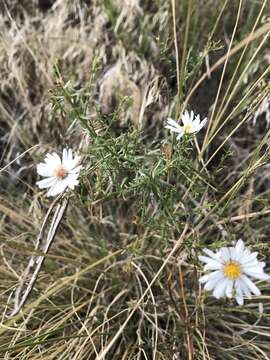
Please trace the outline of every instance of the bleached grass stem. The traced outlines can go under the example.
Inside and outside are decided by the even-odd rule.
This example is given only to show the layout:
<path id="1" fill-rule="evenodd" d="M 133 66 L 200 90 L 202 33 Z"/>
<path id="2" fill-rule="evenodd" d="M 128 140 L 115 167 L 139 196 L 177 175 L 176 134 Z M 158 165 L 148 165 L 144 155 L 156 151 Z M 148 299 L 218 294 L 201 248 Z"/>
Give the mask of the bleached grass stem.
<path id="1" fill-rule="evenodd" d="M 222 86 L 227 66 L 230 56 L 231 51 L 235 36 L 239 21 L 242 5 L 243 0 L 240 0 L 239 2 L 237 14 L 235 23 L 232 35 L 230 41 L 223 67 L 222 72 L 217 91 L 212 111 L 211 110 L 211 115 L 208 124 L 206 134 L 204 139 L 203 148 L 204 150 L 206 139 L 207 141 L 209 131 L 210 131 L 215 114 L 216 109 Z"/>

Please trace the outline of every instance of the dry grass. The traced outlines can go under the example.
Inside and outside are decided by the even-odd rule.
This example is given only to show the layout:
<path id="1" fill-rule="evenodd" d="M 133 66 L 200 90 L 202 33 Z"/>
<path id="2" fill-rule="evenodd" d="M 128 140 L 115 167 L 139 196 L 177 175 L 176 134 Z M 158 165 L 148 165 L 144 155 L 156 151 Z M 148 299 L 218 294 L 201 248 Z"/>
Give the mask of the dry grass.
<path id="1" fill-rule="evenodd" d="M 158 360 L 197 359 L 269 359 L 270 299 L 269 283 L 261 283 L 262 295 L 247 302 L 244 307 L 236 306 L 235 301 L 217 300 L 202 291 L 198 283 L 201 267 L 197 258 L 204 246 L 214 248 L 229 244 L 240 237 L 267 262 L 269 274 L 269 113 L 269 1 L 237 1 L 188 0 L 178 2 L 123 0 L 24 1 L 6 0 L 0 11 L 0 149 L 1 161 L 0 184 L 0 304 L 1 314 L 0 337 L 0 357 L 4 359 L 154 359 Z M 35 165 L 47 151 L 60 150 L 64 146 L 73 147 L 83 153 L 85 169 L 79 190 L 71 195 L 68 208 L 33 289 L 22 311 L 9 318 L 15 291 L 31 255 L 42 255 L 41 249 L 35 249 L 35 241 L 51 202 L 37 189 Z M 163 130 L 166 117 L 178 115 L 186 106 L 209 118 L 207 131 L 198 135 L 194 150 L 176 144 Z"/>

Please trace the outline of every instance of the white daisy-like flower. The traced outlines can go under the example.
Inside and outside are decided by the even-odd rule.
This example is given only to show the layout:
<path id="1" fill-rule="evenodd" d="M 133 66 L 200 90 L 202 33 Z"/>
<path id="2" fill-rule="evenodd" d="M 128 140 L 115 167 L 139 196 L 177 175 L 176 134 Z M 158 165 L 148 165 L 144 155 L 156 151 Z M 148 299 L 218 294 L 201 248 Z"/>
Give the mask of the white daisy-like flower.
<path id="1" fill-rule="evenodd" d="M 58 154 L 54 153 L 46 155 L 44 162 L 37 164 L 37 173 L 46 178 L 37 182 L 38 187 L 42 189 L 45 188 L 49 188 L 46 196 L 55 196 L 63 192 L 68 188 L 73 190 L 75 186 L 79 184 L 79 180 L 78 179 L 80 171 L 83 167 L 79 164 L 81 157 L 74 154 L 74 157 L 71 149 L 63 149 L 62 161 Z"/>
<path id="2" fill-rule="evenodd" d="M 230 298 L 235 297 L 238 304 L 243 306 L 243 295 L 250 299 L 252 293 L 259 297 L 261 293 L 257 286 L 253 283 L 249 277 L 261 280 L 269 280 L 270 276 L 265 273 L 264 272 L 265 263 L 257 260 L 258 252 L 251 252 L 246 248 L 242 240 L 238 240 L 234 247 L 224 247 L 215 253 L 208 249 L 204 249 L 204 251 L 207 256 L 199 256 L 199 259 L 206 264 L 204 267 L 204 271 L 213 270 L 210 274 L 205 275 L 200 278 L 199 281 L 204 284 L 204 290 L 213 291 L 213 296 L 218 299 L 226 296 Z"/>
<path id="3" fill-rule="evenodd" d="M 206 121 L 207 123 L 207 118 L 204 118 L 201 122 L 200 117 L 200 115 L 198 115 L 194 116 L 194 112 L 192 110 L 190 113 L 186 110 L 183 114 L 181 119 L 183 124 L 183 126 L 179 125 L 176 121 L 170 118 L 168 118 L 167 123 L 165 127 L 166 128 L 177 134 L 177 140 L 178 140 L 185 134 L 191 134 L 196 133 L 201 130 L 204 125 L 205 127 Z"/>

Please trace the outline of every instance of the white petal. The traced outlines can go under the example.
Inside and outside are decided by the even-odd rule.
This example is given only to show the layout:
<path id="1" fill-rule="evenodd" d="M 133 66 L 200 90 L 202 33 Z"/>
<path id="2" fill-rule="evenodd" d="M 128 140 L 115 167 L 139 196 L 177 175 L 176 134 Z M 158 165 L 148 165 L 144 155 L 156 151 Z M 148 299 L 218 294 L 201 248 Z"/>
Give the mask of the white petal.
<path id="1" fill-rule="evenodd" d="M 223 272 L 217 271 L 211 274 L 210 275 L 204 287 L 204 289 L 210 291 L 214 289 L 218 283 L 224 280 L 224 277 L 222 273 Z"/>
<path id="2" fill-rule="evenodd" d="M 254 253 L 251 253 L 247 255 L 244 254 L 242 259 L 241 260 L 241 264 L 244 265 L 249 265 L 251 263 L 259 261 L 256 259 L 258 254 L 257 252 L 252 252 Z"/>
<path id="3" fill-rule="evenodd" d="M 240 260 L 243 255 L 243 252 L 245 248 L 244 242 L 240 239 L 241 240 L 238 240 L 235 246 L 234 251 L 234 256 L 233 260 L 237 260 L 236 261 Z"/>
<path id="4" fill-rule="evenodd" d="M 236 243 L 235 247 L 238 251 L 243 252 L 245 248 L 245 247 L 244 243 L 242 239 L 239 239 Z"/>
<path id="5" fill-rule="evenodd" d="M 201 130 L 205 125 L 207 122 L 207 118 L 203 119 L 200 123 L 198 127 L 198 130 L 197 131 Z"/>
<path id="6" fill-rule="evenodd" d="M 245 283 L 251 291 L 252 293 L 258 296 L 261 294 L 260 290 L 258 288 L 247 276 L 243 275 L 242 275 L 240 279 L 244 282 L 245 282 Z"/>
<path id="7" fill-rule="evenodd" d="M 53 168 L 47 164 L 45 163 L 41 163 L 37 165 L 37 173 L 42 176 L 46 177 L 50 177 L 53 176 Z"/>
<path id="8" fill-rule="evenodd" d="M 72 169 L 78 165 L 79 164 L 81 160 L 81 156 L 79 156 L 75 154 L 73 161 L 73 164 Z"/>
<path id="9" fill-rule="evenodd" d="M 56 167 L 61 166 L 61 160 L 58 154 L 54 153 L 50 154 L 47 154 L 45 158 L 45 163 L 49 165 L 50 167 L 54 169 Z"/>
<path id="10" fill-rule="evenodd" d="M 232 298 L 232 291 L 234 283 L 233 280 L 228 280 L 227 286 L 225 292 L 225 293 L 228 298 Z"/>
<path id="11" fill-rule="evenodd" d="M 199 260 L 205 263 L 207 263 L 211 261 L 218 262 L 218 261 L 210 257 L 202 255 L 198 256 Z"/>
<path id="12" fill-rule="evenodd" d="M 247 269 L 249 270 L 245 270 L 245 274 L 260 280 L 270 280 L 270 276 L 263 272 L 251 271 L 253 270 Z"/>
<path id="13" fill-rule="evenodd" d="M 257 259 L 253 260 L 251 260 L 248 262 L 243 263 L 241 259 L 240 262 L 243 268 L 255 267 L 259 267 L 258 266 L 259 263 Z"/>
<path id="14" fill-rule="evenodd" d="M 79 178 L 79 173 L 77 172 L 70 172 L 66 178 L 67 181 L 71 181 L 76 180 Z"/>
<path id="15" fill-rule="evenodd" d="M 219 282 L 219 283 L 216 287 L 213 293 L 213 296 L 217 298 L 218 299 L 222 297 L 224 297 L 226 288 L 227 288 L 229 280 L 227 279 L 223 279 L 223 280 Z"/>
<path id="16" fill-rule="evenodd" d="M 199 282 L 203 284 L 207 282 L 212 274 L 207 274 L 199 278 Z"/>
<path id="17" fill-rule="evenodd" d="M 170 118 L 168 118 L 167 123 L 172 126 L 177 128 L 180 127 L 179 123 L 178 123 L 174 120 Z"/>
<path id="18" fill-rule="evenodd" d="M 73 155 L 72 150 L 73 149 L 69 148 L 68 151 L 69 160 L 72 160 Z"/>
<path id="19" fill-rule="evenodd" d="M 79 183 L 78 178 L 78 174 L 69 174 L 67 178 L 66 179 L 67 185 L 69 188 L 73 190 L 75 186 L 77 186 Z"/>
<path id="20" fill-rule="evenodd" d="M 39 188 L 44 189 L 42 188 L 47 188 L 53 186 L 56 182 L 58 180 L 54 177 L 49 177 L 47 178 L 46 178 L 42 180 L 41 180 L 36 183 Z"/>
<path id="21" fill-rule="evenodd" d="M 221 257 L 223 263 L 227 262 L 231 260 L 231 254 L 228 248 L 226 247 L 224 247 L 220 249 L 221 253 L 220 257 Z"/>
<path id="22" fill-rule="evenodd" d="M 215 280 L 218 275 L 218 279 L 220 275 L 220 271 L 215 271 L 209 274 L 207 274 L 199 278 L 199 282 L 202 283 L 204 283 L 210 280 L 210 281 Z"/>
<path id="23" fill-rule="evenodd" d="M 188 111 L 186 109 L 185 112 L 183 114 L 181 119 L 184 125 L 189 124 L 192 122 L 192 119 L 191 119 Z"/>
<path id="24" fill-rule="evenodd" d="M 65 191 L 66 187 L 67 187 L 67 183 L 64 178 L 64 180 L 58 180 L 49 190 L 47 194 L 47 196 L 55 196 Z"/>
<path id="25" fill-rule="evenodd" d="M 255 260 L 251 261 L 245 264 L 242 264 L 242 261 L 241 264 L 243 269 L 254 268 L 261 268 L 263 271 L 263 267 L 262 267 L 259 265 L 257 264 L 259 264 L 258 260 Z"/>
<path id="26" fill-rule="evenodd" d="M 243 266 L 244 269 L 248 269 L 259 272 L 263 272 L 263 270 L 265 266 L 265 262 L 260 262 L 256 260 L 251 263 L 251 262 L 246 265 Z"/>
<path id="27" fill-rule="evenodd" d="M 241 292 L 242 293 L 237 293 L 236 298 L 236 302 L 237 300 L 238 305 L 242 306 L 244 304 L 243 293 Z"/>
<path id="28" fill-rule="evenodd" d="M 184 133 L 183 130 L 182 132 L 178 134 L 176 139 L 179 140 L 181 139 Z"/>
<path id="29" fill-rule="evenodd" d="M 68 151 L 65 147 L 63 150 L 62 160 L 62 164 L 65 168 L 65 165 L 69 162 Z"/>
<path id="30" fill-rule="evenodd" d="M 197 115 L 194 120 L 193 122 L 194 130 L 195 128 L 197 132 L 198 131 L 200 130 L 200 117 L 201 116 Z"/>
<path id="31" fill-rule="evenodd" d="M 220 269 L 222 267 L 222 263 L 209 257 L 203 256 L 199 256 L 199 260 L 207 264 L 205 265 L 204 269 L 207 270 L 213 270 Z"/>
<path id="32" fill-rule="evenodd" d="M 80 165 L 76 167 L 70 170 L 69 169 L 69 174 L 79 174 L 79 173 L 83 167 L 84 166 Z"/>
<path id="33" fill-rule="evenodd" d="M 69 183 L 67 184 L 70 189 L 73 190 L 74 190 L 75 186 L 76 186 L 80 183 L 79 182 L 78 180 L 75 180 L 71 182 L 67 182 Z"/>
<path id="34" fill-rule="evenodd" d="M 221 269 L 223 265 L 221 263 L 211 260 L 211 262 L 208 262 L 204 267 L 204 271 L 213 270 L 221 270 Z"/>
<path id="35" fill-rule="evenodd" d="M 247 248 L 245 248 L 243 255 L 244 256 L 249 256 L 251 253 L 251 251 Z M 258 254 L 257 252 L 256 254 Z"/>
<path id="36" fill-rule="evenodd" d="M 72 151 L 70 148 L 68 151 L 68 155 L 66 160 L 65 163 L 63 163 L 64 168 L 68 171 L 70 171 L 77 167 L 81 159 L 81 157 L 75 154 L 73 159 Z"/>
<path id="37" fill-rule="evenodd" d="M 250 290 L 244 281 L 241 280 L 241 278 L 236 280 L 236 287 L 237 291 L 241 291 L 241 293 L 243 293 L 249 298 L 251 298 L 251 294 Z"/>
<path id="38" fill-rule="evenodd" d="M 211 258 L 215 260 L 219 260 L 218 261 L 220 260 L 220 256 L 221 252 L 215 253 L 212 251 L 206 248 L 204 248 L 203 251 L 204 252 Z"/>
<path id="39" fill-rule="evenodd" d="M 165 128 L 168 129 L 173 132 L 180 133 L 182 134 L 183 133 L 183 129 L 179 126 L 178 128 L 170 126 L 171 125 L 166 125 Z"/>
<path id="40" fill-rule="evenodd" d="M 238 294 L 240 291 L 242 298 L 244 294 L 248 299 L 251 299 L 252 295 L 250 290 L 246 283 L 241 279 L 239 279 L 237 280 L 238 284 L 237 283 L 238 290 Z"/>

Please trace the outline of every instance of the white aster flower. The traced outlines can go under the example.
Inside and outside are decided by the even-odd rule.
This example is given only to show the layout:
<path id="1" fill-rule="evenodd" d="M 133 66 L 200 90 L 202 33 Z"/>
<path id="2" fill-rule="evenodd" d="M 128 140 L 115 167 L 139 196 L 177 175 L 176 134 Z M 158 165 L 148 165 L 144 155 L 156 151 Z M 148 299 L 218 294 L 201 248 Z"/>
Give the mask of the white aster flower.
<path id="1" fill-rule="evenodd" d="M 199 281 L 204 284 L 204 290 L 213 291 L 213 296 L 219 299 L 220 298 L 226 296 L 230 298 L 235 297 L 238 304 L 243 306 L 243 295 L 250 299 L 252 293 L 259 297 L 261 293 L 257 286 L 248 278 L 251 277 L 262 280 L 269 280 L 270 277 L 264 272 L 265 263 L 257 260 L 258 252 L 251 252 L 246 248 L 242 240 L 238 240 L 234 247 L 224 247 L 215 253 L 208 249 L 204 249 L 204 253 L 209 256 L 199 256 L 199 259 L 206 264 L 204 267 L 204 271 L 213 270 L 210 274 L 205 275 L 200 278 Z"/>
<path id="2" fill-rule="evenodd" d="M 55 153 L 47 154 L 43 163 L 39 163 L 37 166 L 37 173 L 45 178 L 45 179 L 38 181 L 37 184 L 41 189 L 45 188 L 49 188 L 46 196 L 55 196 L 63 192 L 68 188 L 73 189 L 79 183 L 78 179 L 80 171 L 82 167 L 79 163 L 81 158 L 74 153 L 74 157 L 71 149 L 63 149 L 63 154 L 62 159 Z"/>
<path id="3" fill-rule="evenodd" d="M 177 134 L 177 140 L 178 140 L 185 134 L 191 134 L 196 133 L 201 130 L 204 125 L 206 124 L 208 118 L 204 118 L 201 122 L 200 119 L 200 115 L 196 115 L 194 119 L 194 113 L 192 110 L 190 114 L 187 110 L 183 113 L 181 120 L 182 119 L 183 126 L 179 125 L 176 121 L 170 118 L 168 118 L 167 123 L 165 127 L 166 128 Z"/>

